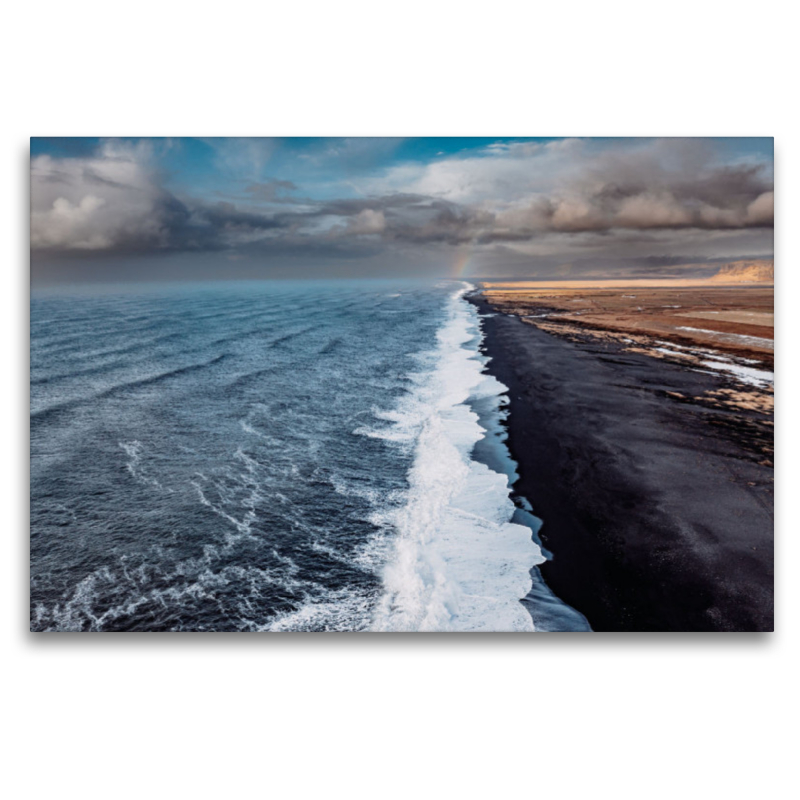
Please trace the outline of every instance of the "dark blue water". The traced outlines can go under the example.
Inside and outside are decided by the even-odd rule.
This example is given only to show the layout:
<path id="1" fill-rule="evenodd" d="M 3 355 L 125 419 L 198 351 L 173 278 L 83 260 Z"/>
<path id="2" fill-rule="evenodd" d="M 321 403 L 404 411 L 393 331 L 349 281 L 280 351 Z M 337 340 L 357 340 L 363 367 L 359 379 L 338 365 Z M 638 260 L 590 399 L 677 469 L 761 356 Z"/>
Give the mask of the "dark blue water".
<path id="1" fill-rule="evenodd" d="M 588 629 L 582 616 L 553 596 L 536 568 L 545 558 L 535 534 L 539 524 L 522 498 L 510 499 L 516 468 L 504 443 L 505 388 L 487 370 L 479 312 L 463 298 L 469 284 L 418 285 L 371 282 L 253 283 L 33 293 L 31 304 L 31 628 L 35 630 L 260 631 L 264 630 L 507 631 Z"/>
<path id="2" fill-rule="evenodd" d="M 409 387 L 409 374 L 419 367 L 418 353 L 432 348 L 450 288 L 366 283 L 327 284 L 270 282 L 103 291 L 34 293 L 31 302 L 31 628 L 37 630 L 259 630 L 274 627 L 359 630 L 366 627 L 379 594 L 388 527 L 375 518 L 375 509 L 401 502 L 413 451 L 358 432 L 365 425 L 376 425 L 375 411 L 392 409 Z"/>

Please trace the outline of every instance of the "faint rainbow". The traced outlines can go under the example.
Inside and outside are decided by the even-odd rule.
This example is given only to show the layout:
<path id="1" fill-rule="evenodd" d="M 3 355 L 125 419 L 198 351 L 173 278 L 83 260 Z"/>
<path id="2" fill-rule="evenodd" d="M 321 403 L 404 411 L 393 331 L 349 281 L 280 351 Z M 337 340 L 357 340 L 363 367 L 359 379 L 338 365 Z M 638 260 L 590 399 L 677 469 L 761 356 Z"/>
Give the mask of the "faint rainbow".
<path id="1" fill-rule="evenodd" d="M 454 261 L 452 276 L 457 279 L 463 278 L 466 274 L 473 254 L 471 246 L 459 250 Z"/>

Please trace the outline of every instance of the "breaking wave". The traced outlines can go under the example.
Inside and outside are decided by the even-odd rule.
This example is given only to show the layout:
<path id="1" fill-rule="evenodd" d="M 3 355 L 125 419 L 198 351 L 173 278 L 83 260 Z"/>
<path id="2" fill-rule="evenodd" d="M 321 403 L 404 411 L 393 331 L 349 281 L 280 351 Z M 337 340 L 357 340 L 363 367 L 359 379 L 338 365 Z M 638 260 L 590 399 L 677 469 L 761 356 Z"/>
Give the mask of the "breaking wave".
<path id="1" fill-rule="evenodd" d="M 487 434 L 468 401 L 493 396 L 498 410 L 505 387 L 486 372 L 478 349 L 481 338 L 478 311 L 462 298 L 471 287 L 467 283 L 449 297 L 445 321 L 437 335 L 437 348 L 423 358 L 426 368 L 411 376 L 415 387 L 392 412 L 380 415 L 392 425 L 364 432 L 415 449 L 406 501 L 401 507 L 385 512 L 397 533 L 384 573 L 385 591 L 374 616 L 372 629 L 390 631 L 533 631 L 532 617 L 520 602 L 532 588 L 531 568 L 545 560 L 540 548 L 533 540 L 530 528 L 510 521 L 516 509 L 510 497 L 508 477 L 471 458 L 474 445 Z"/>

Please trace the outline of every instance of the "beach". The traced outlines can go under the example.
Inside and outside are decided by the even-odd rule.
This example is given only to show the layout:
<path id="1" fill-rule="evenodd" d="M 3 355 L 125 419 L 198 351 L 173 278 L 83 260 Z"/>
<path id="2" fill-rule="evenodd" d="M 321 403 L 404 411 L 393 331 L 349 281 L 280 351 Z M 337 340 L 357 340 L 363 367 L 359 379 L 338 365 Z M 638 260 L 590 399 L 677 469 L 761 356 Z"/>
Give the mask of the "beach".
<path id="1" fill-rule="evenodd" d="M 684 324 L 685 316 L 660 325 L 653 307 L 674 306 L 668 313 L 694 313 L 697 299 L 684 294 L 681 302 L 662 302 L 660 296 L 639 312 L 640 299 L 628 297 L 604 319 L 585 319 L 563 311 L 565 299 L 574 305 L 593 303 L 591 292 L 574 286 L 570 296 L 557 299 L 518 294 L 510 301 L 485 290 L 471 297 L 482 313 L 489 372 L 509 388 L 508 446 L 521 474 L 514 489 L 532 504 L 534 513 L 544 521 L 539 536 L 553 557 L 540 567 L 545 580 L 557 596 L 585 615 L 595 631 L 767 631 L 773 629 L 773 459 L 772 350 L 766 343 L 766 299 L 757 295 L 761 288 L 747 288 L 726 303 L 708 306 L 725 314 L 761 314 L 744 328 L 731 321 Z M 760 336 L 748 336 L 756 322 Z"/>

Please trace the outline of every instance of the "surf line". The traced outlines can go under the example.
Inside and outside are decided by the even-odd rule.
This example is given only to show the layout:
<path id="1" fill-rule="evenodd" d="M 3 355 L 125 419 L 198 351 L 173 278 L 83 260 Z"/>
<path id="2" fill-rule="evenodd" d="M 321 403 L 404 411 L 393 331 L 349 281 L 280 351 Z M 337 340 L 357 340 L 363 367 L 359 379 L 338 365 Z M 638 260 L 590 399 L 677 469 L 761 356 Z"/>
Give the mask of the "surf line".
<path id="1" fill-rule="evenodd" d="M 410 375 L 414 388 L 386 418 L 394 423 L 385 437 L 406 442 L 414 449 L 405 502 L 392 515 L 396 533 L 391 554 L 383 572 L 384 592 L 375 612 L 372 629 L 388 631 L 508 631 L 565 630 L 562 608 L 570 610 L 549 591 L 535 568 L 546 559 L 532 529 L 511 498 L 513 478 L 502 468 L 495 469 L 489 458 L 475 459 L 476 446 L 487 438 L 491 428 L 499 428 L 507 388 L 484 369 L 489 359 L 480 352 L 483 334 L 479 310 L 464 297 L 476 287 L 464 281 L 447 297 L 435 348 L 425 355 L 425 369 Z M 505 450 L 505 462 L 513 464 L 502 437 L 491 434 L 493 448 Z M 574 623 L 569 629 L 587 629 Z"/>

